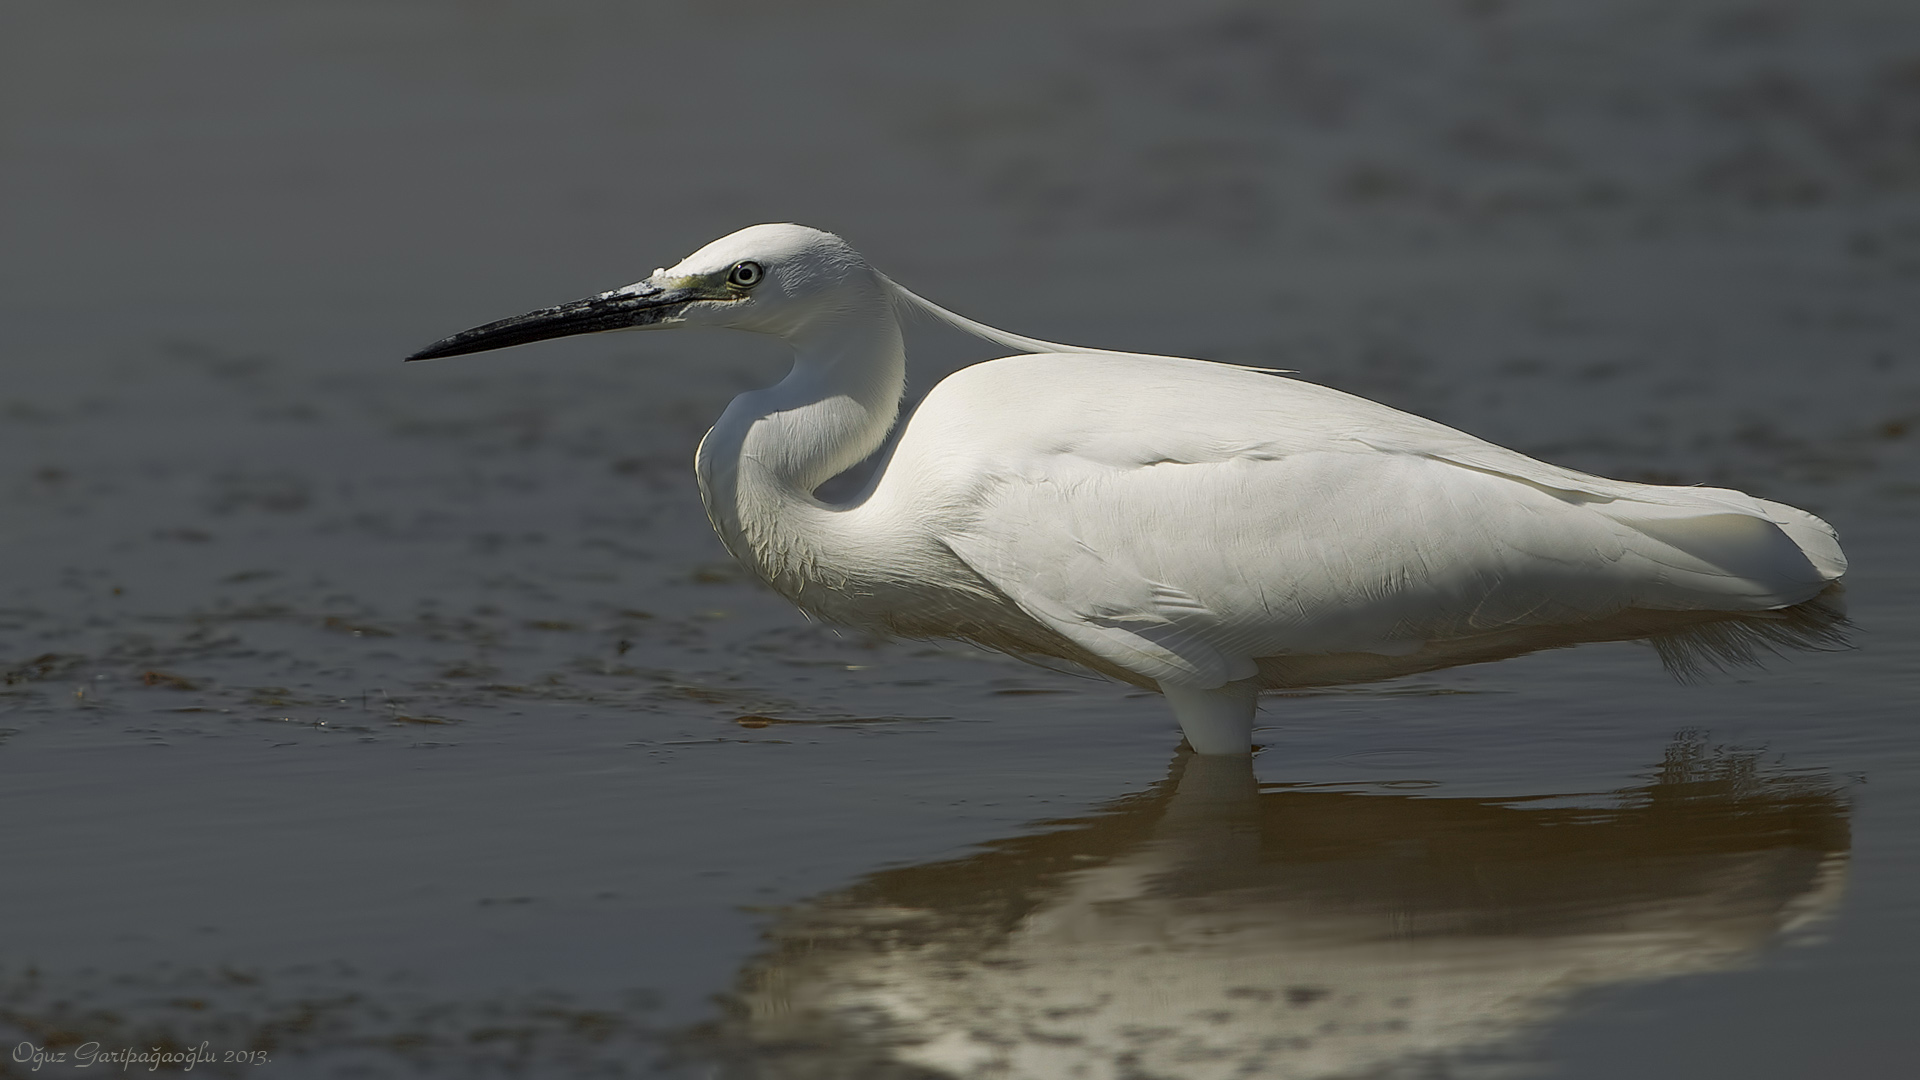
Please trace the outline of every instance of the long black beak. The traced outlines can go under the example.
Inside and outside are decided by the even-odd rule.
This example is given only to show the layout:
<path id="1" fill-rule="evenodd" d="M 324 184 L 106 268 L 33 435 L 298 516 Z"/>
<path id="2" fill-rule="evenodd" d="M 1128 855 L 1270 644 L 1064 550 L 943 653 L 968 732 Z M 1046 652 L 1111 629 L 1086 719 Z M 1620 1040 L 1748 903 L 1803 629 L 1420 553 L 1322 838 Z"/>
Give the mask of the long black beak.
<path id="1" fill-rule="evenodd" d="M 490 323 L 446 337 L 407 357 L 407 361 L 429 360 L 491 350 L 572 335 L 645 326 L 674 317 L 690 303 L 704 298 L 691 289 L 643 283 Z"/>

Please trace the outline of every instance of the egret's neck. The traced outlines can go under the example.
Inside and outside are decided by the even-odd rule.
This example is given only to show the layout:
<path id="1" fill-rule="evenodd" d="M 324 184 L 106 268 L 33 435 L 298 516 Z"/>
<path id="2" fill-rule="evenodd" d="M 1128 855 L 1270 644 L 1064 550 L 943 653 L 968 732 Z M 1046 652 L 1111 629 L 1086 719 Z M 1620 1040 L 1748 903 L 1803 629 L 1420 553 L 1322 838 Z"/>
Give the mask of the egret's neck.
<path id="1" fill-rule="evenodd" d="M 904 344 L 890 298 L 876 290 L 865 302 L 785 335 L 795 352 L 794 368 L 778 385 L 736 397 L 700 445 L 695 466 L 710 519 L 731 553 L 759 569 L 781 591 L 793 597 L 803 580 L 819 581 L 845 539 L 834 535 L 834 512 L 811 494 L 824 481 L 864 459 L 883 444 L 895 420 L 905 384 Z"/>

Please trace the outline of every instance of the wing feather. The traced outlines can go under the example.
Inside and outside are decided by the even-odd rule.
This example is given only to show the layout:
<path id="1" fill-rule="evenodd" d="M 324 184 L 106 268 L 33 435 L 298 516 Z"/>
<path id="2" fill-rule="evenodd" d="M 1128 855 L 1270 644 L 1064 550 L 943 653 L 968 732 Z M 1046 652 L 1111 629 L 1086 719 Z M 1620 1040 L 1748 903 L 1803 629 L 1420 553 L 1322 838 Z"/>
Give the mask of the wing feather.
<path id="1" fill-rule="evenodd" d="M 943 543 L 1033 618 L 1105 661 L 1154 679 L 1208 687 L 1254 674 L 1261 657 L 1338 653 L 1404 655 L 1436 642 L 1531 626 L 1560 628 L 1638 608 L 1673 611 L 1759 611 L 1808 600 L 1846 568 L 1830 527 L 1808 513 L 1725 489 L 1664 487 L 1609 480 L 1542 463 L 1427 420 L 1312 384 L 1175 358 L 1058 355 L 997 361 L 964 370 L 938 387 L 916 418 L 947 475 L 961 477 L 964 489 L 948 493 Z M 975 446 L 968 462 L 952 462 L 953 446 Z M 911 428 L 899 453 L 915 453 Z"/>

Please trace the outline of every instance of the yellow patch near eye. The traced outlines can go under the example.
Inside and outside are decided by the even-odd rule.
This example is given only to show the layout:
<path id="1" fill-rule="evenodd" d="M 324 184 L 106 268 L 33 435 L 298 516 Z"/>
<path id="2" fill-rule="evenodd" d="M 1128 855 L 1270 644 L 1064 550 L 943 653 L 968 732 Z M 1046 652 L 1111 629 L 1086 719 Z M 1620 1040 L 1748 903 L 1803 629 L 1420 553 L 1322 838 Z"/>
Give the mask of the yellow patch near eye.
<path id="1" fill-rule="evenodd" d="M 727 280 L 728 269 L 701 274 L 682 275 L 666 279 L 665 284 L 672 289 L 683 289 L 695 294 L 691 299 L 704 300 L 733 300 L 739 298 L 738 290 L 732 287 Z"/>

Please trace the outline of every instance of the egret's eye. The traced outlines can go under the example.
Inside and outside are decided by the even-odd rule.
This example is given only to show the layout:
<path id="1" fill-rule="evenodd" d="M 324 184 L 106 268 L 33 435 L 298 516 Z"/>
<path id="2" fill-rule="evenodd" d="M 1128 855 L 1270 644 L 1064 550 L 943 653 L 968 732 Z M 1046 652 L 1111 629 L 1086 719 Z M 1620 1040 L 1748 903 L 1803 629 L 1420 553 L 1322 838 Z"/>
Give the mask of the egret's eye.
<path id="1" fill-rule="evenodd" d="M 727 279 L 730 284 L 742 288 L 751 288 L 759 283 L 764 276 L 764 269 L 759 263 L 751 261 L 742 261 L 734 266 L 729 273 Z"/>

